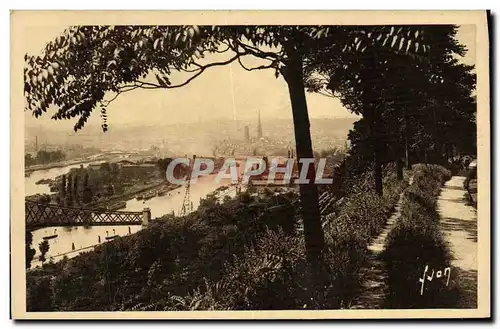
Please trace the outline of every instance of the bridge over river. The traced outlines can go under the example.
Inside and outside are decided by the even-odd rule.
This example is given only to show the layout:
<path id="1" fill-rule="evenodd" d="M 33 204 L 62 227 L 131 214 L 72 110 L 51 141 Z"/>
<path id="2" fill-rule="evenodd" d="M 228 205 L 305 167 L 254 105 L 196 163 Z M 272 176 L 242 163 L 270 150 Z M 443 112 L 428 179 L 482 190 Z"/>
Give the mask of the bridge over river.
<path id="1" fill-rule="evenodd" d="M 127 225 L 141 225 L 146 226 L 151 218 L 151 214 L 149 208 L 145 208 L 142 212 L 120 211 L 106 211 L 94 209 L 89 209 L 73 207 L 64 207 L 52 204 L 44 204 L 31 201 L 25 201 L 25 210 L 26 228 L 30 230 L 58 226 L 64 227 L 89 226 L 104 226 Z"/>

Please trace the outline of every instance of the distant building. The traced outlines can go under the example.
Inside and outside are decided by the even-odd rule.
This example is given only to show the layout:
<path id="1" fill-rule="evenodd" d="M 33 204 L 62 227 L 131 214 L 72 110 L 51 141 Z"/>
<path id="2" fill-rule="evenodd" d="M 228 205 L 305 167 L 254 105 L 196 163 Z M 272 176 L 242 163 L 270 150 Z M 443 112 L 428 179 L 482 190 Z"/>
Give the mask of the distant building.
<path id="1" fill-rule="evenodd" d="M 245 126 L 244 129 L 244 138 L 245 142 L 248 142 L 246 143 L 250 142 L 250 137 L 249 126 Z"/>
<path id="2" fill-rule="evenodd" d="M 257 134 L 257 140 L 261 139 L 263 136 L 263 134 L 261 122 L 260 109 L 258 112 L 258 117 Z"/>

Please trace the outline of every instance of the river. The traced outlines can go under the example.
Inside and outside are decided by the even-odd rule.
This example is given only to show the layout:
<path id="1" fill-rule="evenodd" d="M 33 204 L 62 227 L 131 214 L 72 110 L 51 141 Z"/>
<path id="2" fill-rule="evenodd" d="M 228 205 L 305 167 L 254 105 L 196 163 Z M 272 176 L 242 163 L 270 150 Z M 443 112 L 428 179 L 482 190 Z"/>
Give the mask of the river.
<path id="1" fill-rule="evenodd" d="M 49 239 L 49 250 L 45 258 L 58 261 L 65 255 L 70 258 L 75 256 L 82 252 L 90 250 L 97 244 L 106 242 L 106 236 L 118 235 L 122 236 L 135 233 L 141 229 L 140 225 L 134 226 L 96 226 L 87 228 L 81 227 L 49 227 L 32 231 L 33 239 L 32 246 L 36 251 L 32 264 L 32 268 L 40 265 L 38 259 L 39 253 L 38 246 L 45 236 L 58 235 L 53 239 Z M 180 186 L 162 196 L 146 200 L 131 199 L 126 202 L 126 207 L 121 211 L 141 211 L 146 207 L 150 209 L 152 218 L 156 218 L 173 212 L 178 215 L 182 206 L 186 190 L 185 186 Z M 37 185 L 36 182 L 41 179 L 53 178 L 69 172 L 71 168 L 78 168 L 81 164 L 64 167 L 32 172 L 30 176 L 25 177 L 25 196 L 32 195 L 39 193 L 50 193 L 49 185 L 44 184 Z M 198 207 L 201 200 L 221 186 L 230 184 L 229 180 L 225 179 L 218 183 L 214 182 L 215 175 L 199 177 L 196 184 L 191 184 L 190 191 L 190 199 L 194 211 Z M 221 193 L 221 198 L 225 195 L 236 196 L 236 186 L 230 186 L 227 190 Z M 84 167 L 89 165 L 83 163 Z"/>

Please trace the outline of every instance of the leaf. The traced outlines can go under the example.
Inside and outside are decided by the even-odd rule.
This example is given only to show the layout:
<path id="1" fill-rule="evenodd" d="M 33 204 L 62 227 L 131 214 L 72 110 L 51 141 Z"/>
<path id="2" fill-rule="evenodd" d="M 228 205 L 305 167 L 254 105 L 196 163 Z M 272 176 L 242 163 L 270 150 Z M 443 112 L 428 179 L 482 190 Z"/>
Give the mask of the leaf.
<path id="1" fill-rule="evenodd" d="M 108 62 L 107 67 L 108 69 L 114 66 L 115 67 L 117 66 L 117 62 L 114 60 L 112 60 Z"/>
<path id="2" fill-rule="evenodd" d="M 397 40 L 397 35 L 394 35 L 390 46 L 392 48 L 394 48 L 394 46 Z"/>
<path id="3" fill-rule="evenodd" d="M 154 50 L 158 50 L 158 48 L 160 44 L 160 43 L 162 40 L 163 39 L 159 38 L 157 39 L 156 39 L 153 45 L 153 48 Z"/>
<path id="4" fill-rule="evenodd" d="M 398 50 L 402 50 L 404 46 L 405 40 L 404 38 L 400 38 L 402 39 L 400 40 Z"/>

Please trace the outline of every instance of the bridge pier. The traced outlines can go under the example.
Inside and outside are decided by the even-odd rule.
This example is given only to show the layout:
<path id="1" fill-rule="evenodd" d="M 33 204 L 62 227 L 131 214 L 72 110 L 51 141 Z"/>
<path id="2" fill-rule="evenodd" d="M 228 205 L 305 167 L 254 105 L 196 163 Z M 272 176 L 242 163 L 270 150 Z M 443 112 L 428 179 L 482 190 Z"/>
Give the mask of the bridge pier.
<path id="1" fill-rule="evenodd" d="M 143 227 L 147 227 L 151 218 L 151 213 L 149 208 L 145 208 L 143 209 L 142 220 L 142 225 Z"/>

